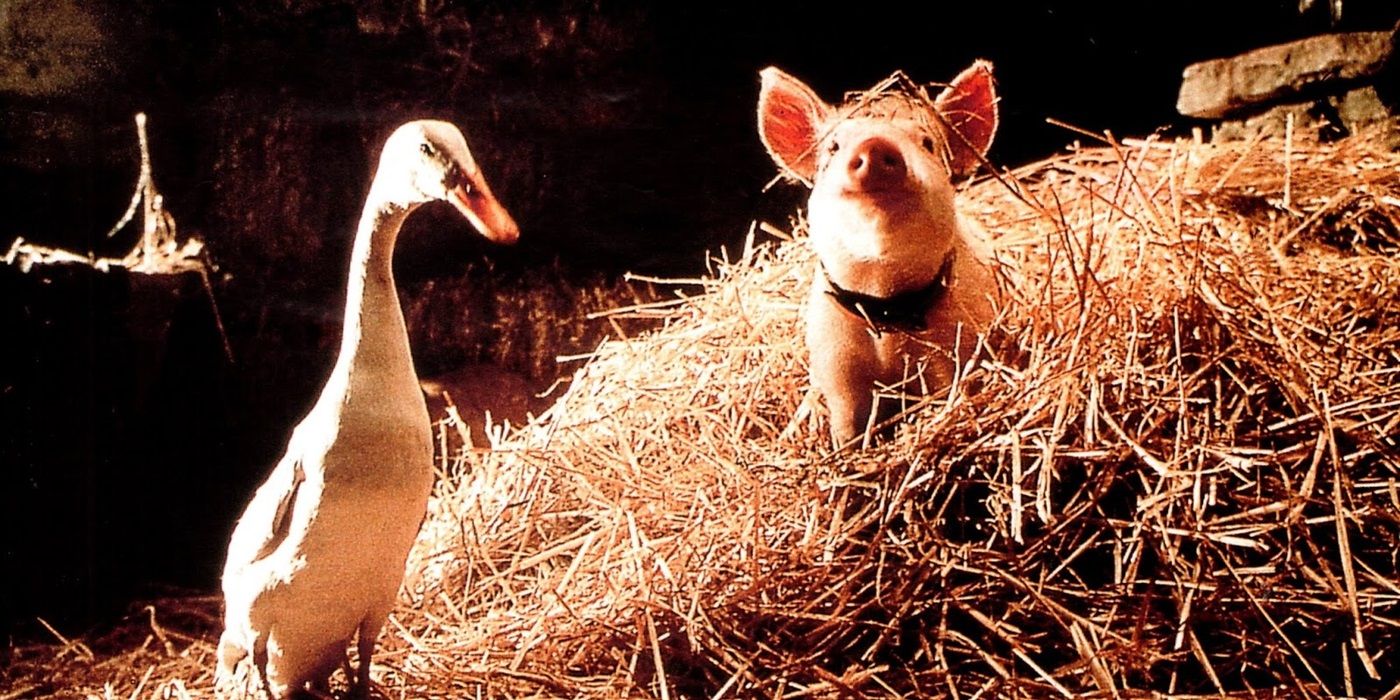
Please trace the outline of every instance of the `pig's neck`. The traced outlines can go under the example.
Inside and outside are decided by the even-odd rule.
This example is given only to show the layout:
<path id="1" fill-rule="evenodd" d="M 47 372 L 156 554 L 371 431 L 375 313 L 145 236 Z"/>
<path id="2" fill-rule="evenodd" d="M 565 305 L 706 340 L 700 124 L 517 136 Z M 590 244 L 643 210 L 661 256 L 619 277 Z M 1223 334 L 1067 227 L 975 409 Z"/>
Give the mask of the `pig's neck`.
<path id="1" fill-rule="evenodd" d="M 832 280 L 829 273 L 823 268 L 825 292 L 836 304 L 855 316 L 866 320 L 877 334 L 884 331 L 920 332 L 926 330 L 931 310 L 938 306 L 947 293 L 951 282 L 954 262 L 954 256 L 951 252 L 940 266 L 934 279 L 923 287 L 904 291 L 892 296 L 870 296 L 844 288 Z"/>
<path id="2" fill-rule="evenodd" d="M 888 298 L 926 287 L 936 279 L 945 262 L 955 253 L 956 231 L 933 236 L 876 238 L 871 236 L 831 236 L 827 238 L 841 243 L 818 247 L 819 258 L 829 279 L 842 288 L 872 297 Z M 857 240 L 866 244 L 858 248 L 848 244 Z"/>

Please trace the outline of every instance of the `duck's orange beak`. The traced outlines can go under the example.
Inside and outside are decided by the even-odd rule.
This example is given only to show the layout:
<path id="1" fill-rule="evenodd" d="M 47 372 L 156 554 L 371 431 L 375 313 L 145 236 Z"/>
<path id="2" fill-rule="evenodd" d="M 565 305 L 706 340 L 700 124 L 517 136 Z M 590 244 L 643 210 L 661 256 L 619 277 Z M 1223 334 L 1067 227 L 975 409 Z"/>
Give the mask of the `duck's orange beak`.
<path id="1" fill-rule="evenodd" d="M 473 182 L 470 191 L 466 186 L 459 184 L 448 189 L 448 200 L 486 238 L 496 243 L 508 245 L 516 242 L 519 237 L 519 228 L 511 216 L 501 204 L 497 201 L 484 181 Z"/>

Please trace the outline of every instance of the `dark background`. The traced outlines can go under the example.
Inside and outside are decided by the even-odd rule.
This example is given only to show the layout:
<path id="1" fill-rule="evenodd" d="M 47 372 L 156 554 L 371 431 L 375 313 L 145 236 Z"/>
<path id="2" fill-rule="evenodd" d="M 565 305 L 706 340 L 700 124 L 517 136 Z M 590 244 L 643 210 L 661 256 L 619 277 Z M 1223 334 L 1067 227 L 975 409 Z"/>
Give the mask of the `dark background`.
<path id="1" fill-rule="evenodd" d="M 690 274 L 703 267 L 704 251 L 739 241 L 755 217 L 783 224 L 803 198 L 795 187 L 762 188 L 776 174 L 753 130 L 758 70 L 772 63 L 807 81 L 829 101 L 878 81 L 897 68 L 922 81 L 947 80 L 977 57 L 993 61 L 1004 119 L 990 159 L 1008 167 L 1051 154 L 1076 138 L 1046 118 L 1126 136 L 1190 128 L 1173 110 L 1181 71 L 1189 63 L 1325 31 L 1388 29 L 1400 15 L 1393 1 L 1345 2 L 1343 20 L 1284 1 L 851 3 L 824 10 L 809 2 L 649 4 L 594 2 L 242 2 L 3 0 L 0 4 L 0 190 L 5 194 L 0 247 L 15 236 L 81 251 L 124 253 L 135 233 L 102 238 L 129 199 L 137 168 L 132 113 L 148 112 L 155 180 L 184 233 L 205 239 L 219 270 L 212 283 L 235 361 L 228 361 L 199 280 L 51 267 L 26 274 L 0 265 L 0 604 L 0 625 L 30 631 L 36 615 L 72 629 L 109 616 L 133 597 L 175 588 L 212 592 L 232 521 L 315 396 L 334 357 L 348 244 L 379 142 L 401 120 L 432 116 L 461 124 L 494 190 L 523 226 L 522 245 L 510 250 L 490 248 L 451 215 L 430 208 L 408 225 L 396 259 L 406 304 L 438 293 L 473 300 L 453 315 L 416 318 L 440 335 L 471 334 L 481 342 L 414 347 L 424 373 L 485 360 L 538 376 L 542 351 L 501 350 L 502 295 L 523 295 L 543 277 L 567 286 L 619 273 Z M 485 286 L 497 301 L 460 291 Z"/>

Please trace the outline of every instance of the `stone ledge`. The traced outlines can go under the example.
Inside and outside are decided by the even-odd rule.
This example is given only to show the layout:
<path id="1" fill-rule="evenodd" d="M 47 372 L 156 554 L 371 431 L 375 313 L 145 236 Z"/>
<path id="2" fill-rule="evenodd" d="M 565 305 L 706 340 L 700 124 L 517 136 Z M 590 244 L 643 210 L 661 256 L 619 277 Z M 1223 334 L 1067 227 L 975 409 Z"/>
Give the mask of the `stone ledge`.
<path id="1" fill-rule="evenodd" d="M 1195 63 L 1185 69 L 1177 104 L 1177 111 L 1186 116 L 1211 119 L 1225 117 L 1266 103 L 1299 101 L 1303 93 L 1320 86 L 1336 84 L 1335 93 L 1380 74 L 1392 52 L 1396 35 L 1391 30 L 1324 35 L 1259 49 L 1235 56 Z"/>

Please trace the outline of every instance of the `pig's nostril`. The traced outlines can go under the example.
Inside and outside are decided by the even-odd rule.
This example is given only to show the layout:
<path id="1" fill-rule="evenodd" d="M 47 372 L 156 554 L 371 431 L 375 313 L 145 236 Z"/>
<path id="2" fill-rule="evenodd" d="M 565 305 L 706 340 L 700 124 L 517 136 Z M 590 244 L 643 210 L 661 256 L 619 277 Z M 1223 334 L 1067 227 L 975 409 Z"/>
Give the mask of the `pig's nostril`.
<path id="1" fill-rule="evenodd" d="M 866 166 L 884 170 L 899 170 L 903 168 L 904 162 L 899 152 L 889 146 L 874 146 L 863 156 L 867 161 Z"/>
<path id="2" fill-rule="evenodd" d="M 906 176 L 907 164 L 899 148 L 883 139 L 871 139 L 859 144 L 851 150 L 847 165 L 852 182 L 863 189 L 874 190 L 894 186 Z"/>

